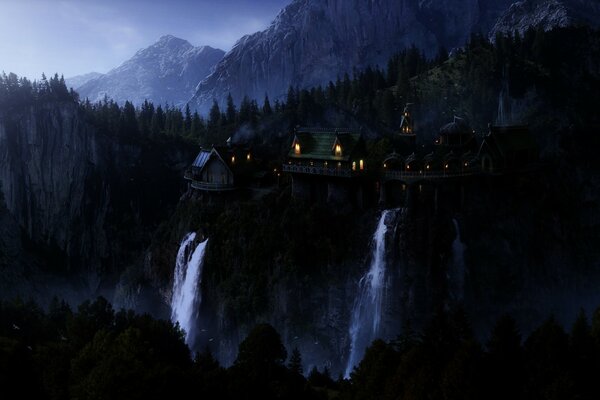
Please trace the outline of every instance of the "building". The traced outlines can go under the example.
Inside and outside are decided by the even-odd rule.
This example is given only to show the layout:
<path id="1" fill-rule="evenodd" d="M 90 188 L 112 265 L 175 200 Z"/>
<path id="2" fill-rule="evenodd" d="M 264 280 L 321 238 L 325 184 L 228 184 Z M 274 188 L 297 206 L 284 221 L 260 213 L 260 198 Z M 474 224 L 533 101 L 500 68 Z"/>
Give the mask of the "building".
<path id="1" fill-rule="evenodd" d="M 528 166 L 539 159 L 538 147 L 527 126 L 490 126 L 488 134 L 484 136 L 483 140 L 479 148 L 478 157 L 481 162 L 481 171 L 488 173 L 497 173 L 518 170 Z"/>
<path id="2" fill-rule="evenodd" d="M 231 191 L 245 183 L 253 171 L 253 157 L 250 149 L 237 148 L 233 148 L 229 146 L 214 146 L 210 149 L 201 149 L 190 169 L 186 171 L 185 178 L 189 181 L 192 188 L 202 191 L 211 192 L 218 192 Z"/>
<path id="3" fill-rule="evenodd" d="M 359 202 L 362 206 L 362 180 L 367 170 L 366 159 L 366 146 L 361 134 L 347 130 L 340 129 L 300 128 L 294 132 L 293 139 L 282 170 L 292 175 L 292 192 L 294 197 L 304 198 L 331 203 Z"/>
<path id="4" fill-rule="evenodd" d="M 414 125 L 414 121 L 411 108 L 412 103 L 408 103 L 405 107 L 402 114 L 399 130 L 395 136 L 393 140 L 396 148 L 400 151 L 404 153 L 414 151 L 416 144 L 416 133 Z"/>

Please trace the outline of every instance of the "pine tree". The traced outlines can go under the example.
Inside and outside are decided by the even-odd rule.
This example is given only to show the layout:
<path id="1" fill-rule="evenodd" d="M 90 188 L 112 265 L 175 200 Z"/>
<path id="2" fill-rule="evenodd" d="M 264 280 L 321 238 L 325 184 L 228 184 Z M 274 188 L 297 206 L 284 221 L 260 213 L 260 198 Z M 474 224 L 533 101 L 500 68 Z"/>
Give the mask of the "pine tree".
<path id="1" fill-rule="evenodd" d="M 289 362 L 288 367 L 291 371 L 300 375 L 304 374 L 303 373 L 302 360 L 301 354 L 297 347 L 293 349 Z"/>
<path id="2" fill-rule="evenodd" d="M 269 99 L 268 94 L 265 94 L 265 98 L 263 103 L 263 107 L 262 112 L 263 110 L 263 115 L 265 115 L 267 116 L 272 114 L 272 110 Z"/>
<path id="3" fill-rule="evenodd" d="M 230 123 L 234 123 L 236 119 L 237 112 L 231 93 L 229 93 L 227 97 L 226 116 L 228 122 Z"/>
<path id="4" fill-rule="evenodd" d="M 220 109 L 218 103 L 216 99 L 213 99 L 213 104 L 210 110 L 209 115 L 209 126 L 214 128 L 215 127 L 219 126 L 221 121 L 221 114 Z"/>

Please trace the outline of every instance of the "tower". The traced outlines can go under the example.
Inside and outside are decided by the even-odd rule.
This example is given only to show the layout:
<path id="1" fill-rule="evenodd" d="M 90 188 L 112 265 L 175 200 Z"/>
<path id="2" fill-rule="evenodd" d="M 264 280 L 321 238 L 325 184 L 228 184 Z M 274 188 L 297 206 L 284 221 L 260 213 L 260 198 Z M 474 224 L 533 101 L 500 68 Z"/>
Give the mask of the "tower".
<path id="1" fill-rule="evenodd" d="M 407 103 L 402 114 L 399 131 L 395 136 L 395 140 L 396 146 L 401 154 L 408 154 L 412 153 L 415 149 L 416 143 L 416 135 L 414 129 L 414 121 L 411 108 L 412 103 Z"/>

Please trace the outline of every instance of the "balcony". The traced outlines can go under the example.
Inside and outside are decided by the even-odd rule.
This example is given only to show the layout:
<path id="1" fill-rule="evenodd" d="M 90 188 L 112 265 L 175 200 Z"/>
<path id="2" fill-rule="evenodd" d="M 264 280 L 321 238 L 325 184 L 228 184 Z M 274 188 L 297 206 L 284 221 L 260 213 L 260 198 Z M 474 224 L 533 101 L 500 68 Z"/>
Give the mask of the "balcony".
<path id="1" fill-rule="evenodd" d="M 363 175 L 366 171 L 353 171 L 348 168 L 329 168 L 321 166 L 298 165 L 290 164 L 283 164 L 282 169 L 283 172 L 308 174 L 326 176 L 337 177 L 350 178 L 355 176 L 359 176 Z"/>
<path id="2" fill-rule="evenodd" d="M 198 190 L 207 191 L 230 191 L 235 189 L 235 186 L 232 184 L 214 183 L 210 182 L 205 182 L 194 180 L 192 180 L 191 187 Z"/>

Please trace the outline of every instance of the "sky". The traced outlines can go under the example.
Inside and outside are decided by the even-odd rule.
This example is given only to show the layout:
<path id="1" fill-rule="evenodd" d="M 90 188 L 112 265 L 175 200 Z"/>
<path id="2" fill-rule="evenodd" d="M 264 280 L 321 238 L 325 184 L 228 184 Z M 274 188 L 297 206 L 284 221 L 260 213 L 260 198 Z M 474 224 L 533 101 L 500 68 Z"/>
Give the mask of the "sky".
<path id="1" fill-rule="evenodd" d="M 105 73 L 133 56 L 137 50 L 147 47 L 167 33 L 187 40 L 194 46 L 207 45 L 228 51 L 242 35 L 253 33 L 265 29 L 282 8 L 292 0 L 58 0 L 0 0 L 0 71 L 11 72 L 37 80 L 43 72 L 48 76 L 55 73 L 62 74 L 67 78 L 90 72 Z"/>

